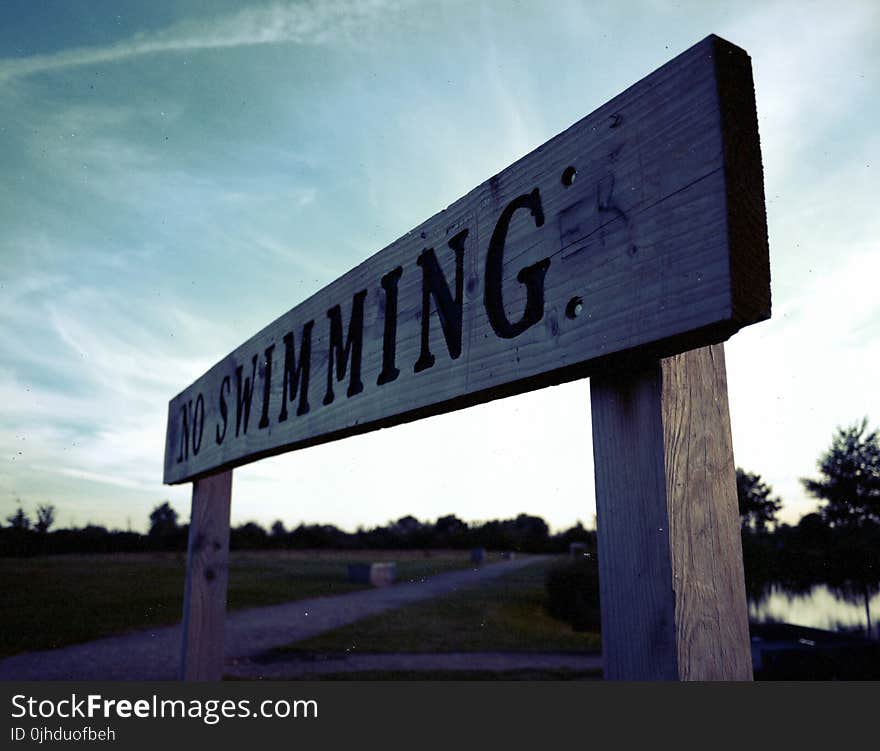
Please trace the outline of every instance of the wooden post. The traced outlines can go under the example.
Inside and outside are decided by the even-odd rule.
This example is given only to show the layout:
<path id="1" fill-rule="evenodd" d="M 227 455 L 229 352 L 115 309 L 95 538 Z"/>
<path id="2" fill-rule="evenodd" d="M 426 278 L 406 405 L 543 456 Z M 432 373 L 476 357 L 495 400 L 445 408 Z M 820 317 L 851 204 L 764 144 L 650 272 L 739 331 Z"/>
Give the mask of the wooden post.
<path id="1" fill-rule="evenodd" d="M 669 357 L 641 370 L 591 378 L 591 393 L 598 524 L 603 655 L 605 678 L 615 680 L 752 680 L 752 666 L 723 347 L 720 343 Z"/>
<path id="2" fill-rule="evenodd" d="M 189 533 L 187 568 L 184 600 L 181 680 L 221 680 L 223 667 L 229 548 L 232 469 L 193 482 L 192 508 Z"/>

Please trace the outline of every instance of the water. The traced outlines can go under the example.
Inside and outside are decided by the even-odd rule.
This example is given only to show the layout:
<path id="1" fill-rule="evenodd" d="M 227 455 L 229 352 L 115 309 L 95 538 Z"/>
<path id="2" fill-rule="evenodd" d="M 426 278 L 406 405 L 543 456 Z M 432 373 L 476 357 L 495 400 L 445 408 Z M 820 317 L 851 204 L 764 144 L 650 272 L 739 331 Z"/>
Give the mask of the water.
<path id="1" fill-rule="evenodd" d="M 866 623 L 864 602 L 853 603 L 838 599 L 825 585 L 818 585 L 804 595 L 796 595 L 775 587 L 770 595 L 757 602 L 749 601 L 749 611 L 750 619 L 755 621 L 774 620 L 801 626 L 832 630 L 864 629 Z M 870 600 L 870 608 L 873 633 L 877 634 L 880 617 L 880 593 Z"/>

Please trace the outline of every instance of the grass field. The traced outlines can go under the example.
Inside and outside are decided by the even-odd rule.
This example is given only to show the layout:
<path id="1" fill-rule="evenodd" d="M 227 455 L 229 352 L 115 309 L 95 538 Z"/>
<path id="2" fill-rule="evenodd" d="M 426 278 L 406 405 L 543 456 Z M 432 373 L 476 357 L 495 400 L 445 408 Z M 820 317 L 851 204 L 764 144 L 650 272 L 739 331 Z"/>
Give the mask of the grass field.
<path id="1" fill-rule="evenodd" d="M 148 554 L 72 555 L 0 560 L 0 581 L 4 581 L 0 619 L 0 657 L 27 651 L 54 648 L 147 627 L 174 624 L 181 619 L 186 555 L 175 553 Z M 471 565 L 467 551 L 433 551 L 429 557 L 421 551 L 269 551 L 265 552 L 232 552 L 230 562 L 228 605 L 230 610 L 278 603 L 308 597 L 339 594 L 365 588 L 347 581 L 346 562 L 396 560 L 398 581 L 405 581 Z"/>
<path id="2" fill-rule="evenodd" d="M 545 611 L 546 590 L 543 583 L 546 571 L 560 560 L 552 559 L 517 570 L 475 588 L 389 611 L 280 649 L 280 653 L 400 652 L 426 653 L 491 651 L 566 652 L 594 652 L 600 648 L 599 634 L 576 632 L 568 625 L 552 618 Z"/>

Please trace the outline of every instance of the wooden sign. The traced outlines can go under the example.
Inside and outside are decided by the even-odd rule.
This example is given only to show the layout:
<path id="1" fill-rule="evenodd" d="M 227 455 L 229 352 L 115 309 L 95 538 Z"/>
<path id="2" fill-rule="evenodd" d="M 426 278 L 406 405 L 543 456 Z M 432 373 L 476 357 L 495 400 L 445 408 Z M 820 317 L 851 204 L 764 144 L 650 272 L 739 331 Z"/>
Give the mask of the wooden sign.
<path id="1" fill-rule="evenodd" d="M 621 358 L 661 357 L 724 340 L 740 328 L 770 316 L 769 266 L 760 153 L 750 63 L 745 51 L 711 35 L 300 304 L 245 342 L 169 403 L 164 482 L 187 482 L 267 456 L 590 375 Z"/>

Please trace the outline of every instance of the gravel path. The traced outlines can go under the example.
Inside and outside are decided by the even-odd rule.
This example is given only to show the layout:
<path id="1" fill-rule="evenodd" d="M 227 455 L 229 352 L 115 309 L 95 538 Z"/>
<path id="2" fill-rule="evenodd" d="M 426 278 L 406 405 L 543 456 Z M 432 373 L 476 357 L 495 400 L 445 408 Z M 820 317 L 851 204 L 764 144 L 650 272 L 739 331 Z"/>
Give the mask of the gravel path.
<path id="1" fill-rule="evenodd" d="M 366 590 L 330 597 L 311 598 L 278 605 L 233 612 L 227 616 L 226 640 L 227 661 L 231 675 L 257 677 L 265 665 L 258 668 L 254 658 L 270 649 L 311 637 L 381 612 L 477 585 L 540 560 L 539 555 L 486 565 L 479 568 L 448 572 L 420 581 L 397 584 L 391 587 Z M 0 680 L 172 680 L 178 677 L 182 628 L 178 625 L 147 630 L 54 650 L 18 655 L 0 660 Z M 411 656 L 423 660 L 428 656 Z"/>

